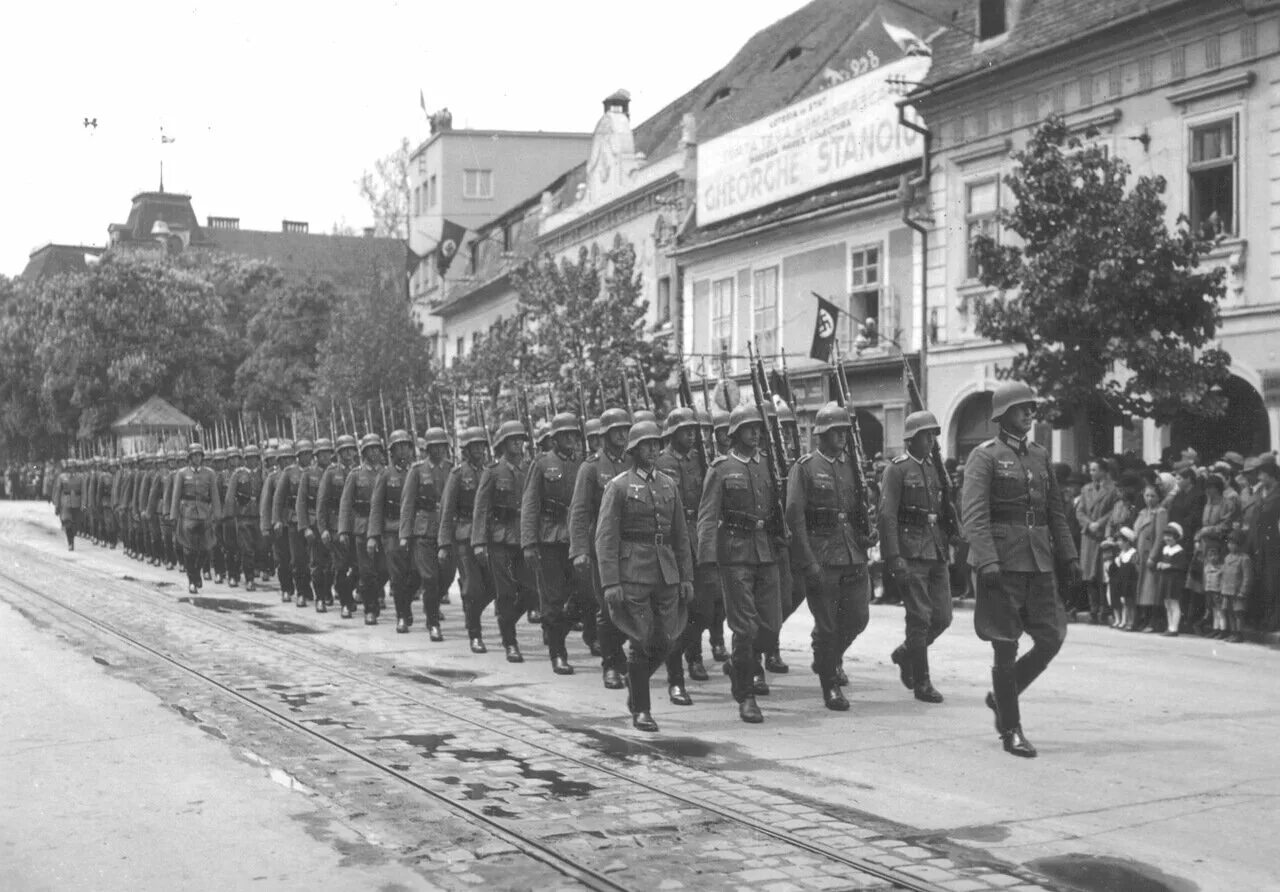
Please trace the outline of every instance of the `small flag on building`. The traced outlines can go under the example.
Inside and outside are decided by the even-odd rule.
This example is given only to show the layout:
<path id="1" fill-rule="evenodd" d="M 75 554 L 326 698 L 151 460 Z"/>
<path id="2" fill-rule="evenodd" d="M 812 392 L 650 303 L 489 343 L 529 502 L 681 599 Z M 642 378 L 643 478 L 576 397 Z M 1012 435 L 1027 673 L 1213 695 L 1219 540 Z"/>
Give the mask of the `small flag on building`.
<path id="1" fill-rule="evenodd" d="M 461 245 L 462 240 L 466 232 L 466 227 L 444 218 L 440 241 L 435 252 L 438 271 L 443 276 L 447 271 Z"/>
<path id="2" fill-rule="evenodd" d="M 810 353 L 811 358 L 825 362 L 830 359 L 838 328 L 839 308 L 814 292 L 818 304 L 813 337 Z"/>

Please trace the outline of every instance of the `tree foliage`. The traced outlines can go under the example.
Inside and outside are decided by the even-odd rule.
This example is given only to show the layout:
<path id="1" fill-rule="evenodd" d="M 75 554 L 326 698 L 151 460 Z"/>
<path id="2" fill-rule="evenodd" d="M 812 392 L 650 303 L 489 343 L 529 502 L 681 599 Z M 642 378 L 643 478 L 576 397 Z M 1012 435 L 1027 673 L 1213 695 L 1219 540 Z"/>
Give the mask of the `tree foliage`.
<path id="1" fill-rule="evenodd" d="M 318 346 L 328 333 L 332 314 L 339 302 L 338 294 L 329 280 L 278 278 L 260 283 L 260 305 L 245 329 L 250 351 L 235 373 L 235 389 L 244 411 L 265 417 L 285 416 L 308 401 L 316 382 L 319 363 Z"/>
<path id="2" fill-rule="evenodd" d="M 409 161 L 411 150 L 409 139 L 403 138 L 398 148 L 375 162 L 373 171 L 364 171 L 356 183 L 361 196 L 368 202 L 375 224 L 375 235 L 408 238 L 410 208 Z"/>
<path id="3" fill-rule="evenodd" d="M 974 247 L 981 265 L 981 282 L 999 293 L 973 301 L 977 332 L 984 337 L 1025 348 L 1014 359 L 1008 373 L 1036 388 L 1045 398 L 1050 419 L 1063 424 L 1092 407 L 1166 423 L 1179 413 L 1221 410 L 1205 396 L 1226 374 L 1230 356 L 1211 346 L 1220 322 L 1219 302 L 1225 292 L 1222 269 L 1199 269 L 1200 258 L 1210 245 L 1196 236 L 1182 216 L 1172 232 L 1166 224 L 1165 179 L 1143 176 L 1127 191 L 1129 164 L 1070 135 L 1062 119 L 1053 116 L 1040 127 L 1025 148 L 1013 156 L 1017 167 L 1004 179 L 1016 202 L 1000 214 L 1000 225 L 1017 236 L 1017 245 L 1000 244 L 988 236 L 978 237 Z"/>

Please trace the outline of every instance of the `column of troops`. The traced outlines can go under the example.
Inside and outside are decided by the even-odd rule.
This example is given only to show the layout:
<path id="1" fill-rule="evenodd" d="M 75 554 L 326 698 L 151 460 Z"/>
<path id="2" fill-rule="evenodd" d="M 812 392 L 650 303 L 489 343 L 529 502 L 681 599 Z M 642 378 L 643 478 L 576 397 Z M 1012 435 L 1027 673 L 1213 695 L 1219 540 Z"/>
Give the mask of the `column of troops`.
<path id="1" fill-rule="evenodd" d="M 1017 695 L 1040 673 L 1061 645 L 1066 629 L 1053 578 L 1076 559 L 1045 451 L 1025 439 L 1036 397 L 1020 385 L 1004 385 L 992 411 L 1002 433 L 969 456 L 961 505 L 954 505 L 937 448 L 938 423 L 926 410 L 905 419 L 905 452 L 890 463 L 877 487 L 860 467 L 854 418 L 844 406 L 831 402 L 816 414 L 811 451 L 801 455 L 794 414 L 784 405 L 748 401 L 731 412 L 673 408 L 660 426 L 652 412 L 612 408 L 584 424 L 568 411 L 556 414 L 533 435 L 518 421 L 460 429 L 455 444 L 440 426 L 416 437 L 408 431 L 275 443 L 206 451 L 193 442 L 181 466 L 176 453 L 68 462 L 55 485 L 55 504 L 72 550 L 78 533 L 151 565 L 184 570 L 192 596 L 208 581 L 249 589 L 274 576 L 284 601 L 378 626 L 390 592 L 397 633 L 410 632 L 418 603 L 431 641 L 444 640 L 442 606 L 456 575 L 470 652 L 487 653 L 483 616 L 491 604 L 506 661 L 523 663 L 517 628 L 522 617 L 540 625 L 553 674 L 574 674 L 566 643 L 575 629 L 599 667 L 604 688 L 624 691 L 634 728 L 653 732 L 650 677 L 665 668 L 668 699 L 674 706 L 693 703 L 685 678 L 707 681 L 703 637 L 728 680 L 743 722 L 763 722 L 758 698 L 770 693 L 767 672 L 787 673 L 779 648 L 781 625 L 804 602 L 813 616 L 811 667 L 828 710 L 849 710 L 842 659 L 868 623 L 872 585 L 867 566 L 874 545 L 905 606 L 905 638 L 891 655 L 902 683 L 920 702 L 942 702 L 930 674 L 929 647 L 952 621 L 948 555 L 964 532 L 977 582 L 977 631 L 996 653 L 990 706 L 1006 750 L 1022 757 L 1036 754 L 1021 732 Z M 779 428 L 792 434 L 786 463 L 775 463 L 767 439 Z M 1037 645 L 1019 661 L 1016 643 L 1025 627 Z"/>

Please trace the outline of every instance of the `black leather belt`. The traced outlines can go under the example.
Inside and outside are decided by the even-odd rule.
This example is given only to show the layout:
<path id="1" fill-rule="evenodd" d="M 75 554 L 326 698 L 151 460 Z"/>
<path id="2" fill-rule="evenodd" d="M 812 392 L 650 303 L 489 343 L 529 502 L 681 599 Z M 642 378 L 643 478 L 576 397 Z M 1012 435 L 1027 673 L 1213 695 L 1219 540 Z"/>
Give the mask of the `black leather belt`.
<path id="1" fill-rule="evenodd" d="M 1043 527 L 1048 525 L 1047 512 L 1030 508 L 999 508 L 992 506 L 990 513 L 991 522 L 1024 527 Z"/>
<path id="2" fill-rule="evenodd" d="M 650 544 L 660 546 L 672 542 L 671 532 L 655 531 L 637 531 L 622 530 L 620 536 L 621 540 L 626 542 Z"/>

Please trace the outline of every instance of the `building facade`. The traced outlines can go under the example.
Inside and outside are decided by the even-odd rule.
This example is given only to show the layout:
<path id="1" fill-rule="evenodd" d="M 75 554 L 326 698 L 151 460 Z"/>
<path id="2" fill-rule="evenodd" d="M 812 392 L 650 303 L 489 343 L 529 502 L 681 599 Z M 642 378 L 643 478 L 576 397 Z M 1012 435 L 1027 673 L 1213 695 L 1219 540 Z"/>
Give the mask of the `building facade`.
<path id="1" fill-rule="evenodd" d="M 1280 289 L 1280 201 L 1273 188 L 1280 176 L 1280 3 L 1269 0 L 1230 3 L 1130 0 L 1060 4 L 986 0 L 967 4 L 958 21 L 965 27 L 948 31 L 934 45 L 934 65 L 925 85 L 910 98 L 932 129 L 934 154 L 929 192 L 929 303 L 937 309 L 939 342 L 930 355 L 931 406 L 942 421 L 947 453 L 961 456 L 993 432 L 986 413 L 997 370 L 1009 363 L 1015 349 L 978 338 L 968 306 L 984 293 L 969 246 L 977 232 L 999 232 L 994 215 L 1011 200 L 1000 179 L 1012 169 L 1011 155 L 1049 113 L 1061 114 L 1076 133 L 1095 132 L 1102 147 L 1131 164 L 1133 177 L 1158 174 L 1167 180 L 1168 225 L 1185 214 L 1193 227 L 1214 227 L 1217 245 L 1201 262 L 1226 268 L 1227 289 L 1217 343 L 1232 356 L 1231 379 L 1222 387 L 1228 403 L 1227 417 L 1209 422 L 1189 416 L 1165 427 L 1143 420 L 1037 433 L 1063 461 L 1075 462 L 1092 455 L 1130 450 L 1154 462 L 1171 450 L 1191 446 L 1208 458 L 1232 449 L 1248 456 L 1280 445 Z"/>

